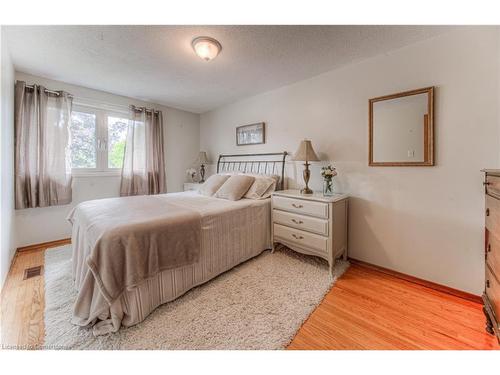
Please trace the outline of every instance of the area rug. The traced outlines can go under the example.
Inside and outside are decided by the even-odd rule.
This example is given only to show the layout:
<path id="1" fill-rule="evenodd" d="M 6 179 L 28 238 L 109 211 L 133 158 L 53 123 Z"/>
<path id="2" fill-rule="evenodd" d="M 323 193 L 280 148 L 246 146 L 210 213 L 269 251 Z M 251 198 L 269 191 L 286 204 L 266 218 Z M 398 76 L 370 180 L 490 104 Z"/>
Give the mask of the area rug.
<path id="1" fill-rule="evenodd" d="M 45 251 L 45 348 L 50 349 L 259 349 L 283 349 L 288 345 L 302 324 L 319 304 L 334 282 L 348 268 L 348 262 L 338 261 L 334 269 L 334 278 L 330 276 L 326 262 L 318 258 L 301 255 L 284 248 L 271 253 L 267 251 L 208 282 L 193 289 L 174 301 L 160 306 L 140 324 L 129 328 L 122 328 L 119 332 L 105 336 L 94 337 L 91 329 L 75 326 L 70 323 L 73 302 L 76 294 L 71 273 L 71 246 L 66 246 Z"/>

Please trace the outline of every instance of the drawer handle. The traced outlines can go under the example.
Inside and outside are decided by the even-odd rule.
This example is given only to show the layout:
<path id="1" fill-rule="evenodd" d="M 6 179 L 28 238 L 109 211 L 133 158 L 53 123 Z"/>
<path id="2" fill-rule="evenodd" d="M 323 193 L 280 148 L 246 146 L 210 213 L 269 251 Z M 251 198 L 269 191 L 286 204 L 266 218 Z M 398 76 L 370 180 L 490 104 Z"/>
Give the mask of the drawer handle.
<path id="1" fill-rule="evenodd" d="M 487 252 L 491 252 L 491 244 L 488 244 L 487 248 Z"/>
<path id="2" fill-rule="evenodd" d="M 489 216 L 490 215 L 490 211 L 488 207 L 486 210 L 486 216 Z"/>
<path id="3" fill-rule="evenodd" d="M 300 208 L 298 209 L 303 208 L 303 205 L 299 204 L 298 205 L 294 203 L 292 203 L 292 206 L 295 208 Z"/>
<path id="4" fill-rule="evenodd" d="M 483 182 L 483 185 L 487 186 L 492 184 L 490 183 L 492 182 Z"/>
<path id="5" fill-rule="evenodd" d="M 292 218 L 291 220 L 296 224 L 303 224 L 303 221 L 301 220 L 297 220 Z"/>
<path id="6" fill-rule="evenodd" d="M 490 281 L 488 280 L 486 280 L 486 287 L 489 288 L 490 288 Z"/>
<path id="7" fill-rule="evenodd" d="M 292 234 L 292 235 L 295 239 L 302 240 L 303 238 L 303 236 L 300 236 L 299 234 L 299 236 L 295 234 Z"/>

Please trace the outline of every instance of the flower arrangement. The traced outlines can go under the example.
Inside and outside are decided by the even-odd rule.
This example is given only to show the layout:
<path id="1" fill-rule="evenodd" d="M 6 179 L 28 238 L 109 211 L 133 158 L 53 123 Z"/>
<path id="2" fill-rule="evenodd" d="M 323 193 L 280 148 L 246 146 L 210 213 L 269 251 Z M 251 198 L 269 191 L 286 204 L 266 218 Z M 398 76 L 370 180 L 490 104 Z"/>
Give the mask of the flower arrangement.
<path id="1" fill-rule="evenodd" d="M 329 165 L 325 167 L 322 167 L 321 174 L 324 179 L 331 179 L 335 176 L 337 175 L 336 169 L 333 166 Z"/>
<path id="2" fill-rule="evenodd" d="M 332 165 L 329 165 L 321 168 L 321 176 L 322 176 L 324 180 L 323 189 L 323 193 L 325 196 L 329 196 L 333 195 L 333 183 L 332 181 L 333 177 L 337 175 L 337 171 L 336 170 Z"/>
<path id="3" fill-rule="evenodd" d="M 192 182 L 196 181 L 195 180 L 196 175 L 197 173 L 196 169 L 192 168 L 190 168 L 186 170 L 186 174 L 190 177 Z"/>

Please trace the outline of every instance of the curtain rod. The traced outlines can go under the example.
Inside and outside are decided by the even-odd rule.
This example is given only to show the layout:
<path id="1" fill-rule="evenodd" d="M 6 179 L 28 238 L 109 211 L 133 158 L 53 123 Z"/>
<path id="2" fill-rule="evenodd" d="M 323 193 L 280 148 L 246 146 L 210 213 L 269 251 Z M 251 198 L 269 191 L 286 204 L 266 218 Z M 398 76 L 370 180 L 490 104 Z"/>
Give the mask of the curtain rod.
<path id="1" fill-rule="evenodd" d="M 159 110 L 149 109 L 145 107 L 136 107 L 135 105 L 131 105 L 130 108 L 132 108 L 134 111 L 141 112 L 157 113 L 161 113 L 160 112 Z"/>
<path id="2" fill-rule="evenodd" d="M 58 95 L 58 96 L 60 95 L 60 91 L 55 91 L 44 88 L 44 92 L 51 94 Z M 25 85 L 26 90 L 27 89 L 34 90 L 34 86 L 36 85 Z M 68 93 L 68 97 L 73 98 L 73 95 L 69 94 Z"/>

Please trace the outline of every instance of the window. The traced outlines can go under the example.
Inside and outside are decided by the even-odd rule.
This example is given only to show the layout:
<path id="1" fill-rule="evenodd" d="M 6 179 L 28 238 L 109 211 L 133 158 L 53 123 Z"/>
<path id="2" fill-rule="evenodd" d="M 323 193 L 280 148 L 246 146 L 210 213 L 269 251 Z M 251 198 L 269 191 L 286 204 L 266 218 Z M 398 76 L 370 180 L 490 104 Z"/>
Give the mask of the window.
<path id="1" fill-rule="evenodd" d="M 108 168 L 122 168 L 127 132 L 128 120 L 126 119 L 113 116 L 107 116 L 108 147 Z"/>
<path id="2" fill-rule="evenodd" d="M 96 136 L 96 114 L 92 113 L 76 111 L 72 111 L 71 126 L 70 130 L 71 136 L 71 143 L 70 147 L 72 168 L 97 168 Z"/>
<path id="3" fill-rule="evenodd" d="M 110 174 L 112 175 L 119 174 L 122 167 L 127 133 L 128 121 L 127 116 L 125 113 L 95 108 L 79 106 L 74 106 L 72 113 L 72 119 L 70 128 L 71 138 L 70 150 L 71 154 L 71 162 L 73 174 L 77 175 L 90 174 L 95 175 Z"/>

